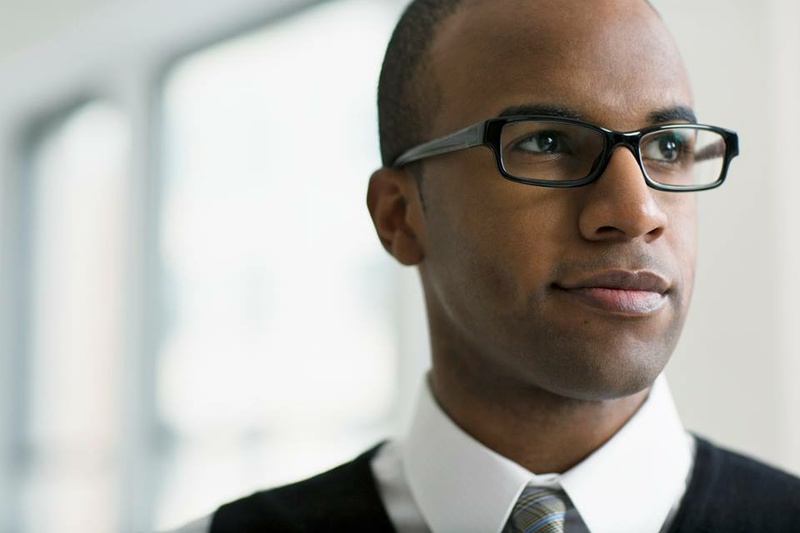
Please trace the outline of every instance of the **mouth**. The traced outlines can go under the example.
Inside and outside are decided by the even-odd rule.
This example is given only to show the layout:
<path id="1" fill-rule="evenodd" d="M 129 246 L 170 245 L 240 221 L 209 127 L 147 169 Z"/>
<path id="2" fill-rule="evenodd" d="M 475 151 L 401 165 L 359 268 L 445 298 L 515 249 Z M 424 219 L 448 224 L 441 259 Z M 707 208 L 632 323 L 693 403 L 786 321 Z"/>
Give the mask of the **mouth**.
<path id="1" fill-rule="evenodd" d="M 649 271 L 611 270 L 570 281 L 552 284 L 554 288 L 583 304 L 605 312 L 628 316 L 646 316 L 655 313 L 667 303 L 671 285 L 661 276 Z"/>

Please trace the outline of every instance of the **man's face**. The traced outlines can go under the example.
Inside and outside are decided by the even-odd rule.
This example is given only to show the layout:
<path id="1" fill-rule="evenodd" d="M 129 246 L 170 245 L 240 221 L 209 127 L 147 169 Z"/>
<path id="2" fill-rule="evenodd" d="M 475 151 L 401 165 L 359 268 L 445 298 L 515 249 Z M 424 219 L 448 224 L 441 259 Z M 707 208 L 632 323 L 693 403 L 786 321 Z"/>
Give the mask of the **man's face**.
<path id="1" fill-rule="evenodd" d="M 435 360 L 434 373 L 445 366 L 468 382 L 539 388 L 570 398 L 595 400 L 625 396 L 646 388 L 663 369 L 678 339 L 690 300 L 695 258 L 695 194 L 660 192 L 647 187 L 633 154 L 625 148 L 616 149 L 604 174 L 594 184 L 574 189 L 543 188 L 515 183 L 501 178 L 490 149 L 480 147 L 431 158 L 424 163 L 423 192 L 426 208 L 421 238 L 425 255 L 420 265 L 430 319 Z M 657 15 L 642 0 L 608 0 L 547 2 L 526 0 L 470 1 L 442 25 L 430 51 L 431 73 L 439 91 L 439 106 L 429 138 L 439 137 L 512 108 L 557 107 L 607 128 L 628 131 L 659 123 L 655 116 L 676 108 L 691 108 L 691 94 L 681 60 Z"/>

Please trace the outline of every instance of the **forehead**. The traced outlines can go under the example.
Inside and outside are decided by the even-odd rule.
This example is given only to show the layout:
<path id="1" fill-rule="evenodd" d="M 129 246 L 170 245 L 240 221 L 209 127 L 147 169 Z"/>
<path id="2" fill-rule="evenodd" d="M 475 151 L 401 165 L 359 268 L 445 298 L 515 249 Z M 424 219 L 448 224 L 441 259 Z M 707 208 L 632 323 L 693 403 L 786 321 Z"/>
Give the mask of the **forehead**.
<path id="1" fill-rule="evenodd" d="M 683 64 L 671 37 L 656 12 L 644 0 L 484 0 L 466 2 L 460 10 L 442 23 L 432 44 L 428 58 L 437 92 L 438 110 L 432 126 L 439 135 L 498 114 L 509 107 L 546 104 L 570 109 L 589 120 L 614 129 L 635 129 L 642 126 L 654 112 L 678 106 L 692 107 L 691 93 Z"/>

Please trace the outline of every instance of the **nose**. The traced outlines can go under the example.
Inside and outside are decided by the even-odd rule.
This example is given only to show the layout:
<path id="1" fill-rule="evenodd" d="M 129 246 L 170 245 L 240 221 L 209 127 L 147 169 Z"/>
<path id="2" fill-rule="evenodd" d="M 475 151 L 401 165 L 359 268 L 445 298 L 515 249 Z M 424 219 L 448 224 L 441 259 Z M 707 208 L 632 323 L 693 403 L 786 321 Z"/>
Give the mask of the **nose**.
<path id="1" fill-rule="evenodd" d="M 619 145 L 611 155 L 607 166 L 602 175 L 593 183 L 585 187 L 586 195 L 580 211 L 579 220 L 579 229 L 584 238 L 591 241 L 619 242 L 642 238 L 647 242 L 657 239 L 664 233 L 668 220 L 658 201 L 658 195 L 671 194 L 654 190 L 647 185 L 638 162 L 630 149 Z"/>

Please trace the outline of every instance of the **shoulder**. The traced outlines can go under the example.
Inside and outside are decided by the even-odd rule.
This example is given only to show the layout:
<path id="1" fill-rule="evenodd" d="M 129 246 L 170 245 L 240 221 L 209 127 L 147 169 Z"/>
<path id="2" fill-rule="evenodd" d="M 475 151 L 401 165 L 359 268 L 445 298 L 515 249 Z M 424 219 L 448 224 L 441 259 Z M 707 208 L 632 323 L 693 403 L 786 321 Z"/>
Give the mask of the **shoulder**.
<path id="1" fill-rule="evenodd" d="M 795 531 L 800 521 L 800 478 L 765 464 L 750 457 L 721 448 L 701 438 L 697 438 L 697 451 L 693 473 L 676 520 L 674 531 Z"/>
<path id="2" fill-rule="evenodd" d="M 213 516 L 209 533 L 248 532 L 296 532 L 325 530 L 329 532 L 362 530 L 366 527 L 371 531 L 393 531 L 380 497 L 369 463 L 380 446 L 366 452 L 352 461 L 319 475 L 297 483 L 257 493 L 222 506 Z"/>
<path id="3" fill-rule="evenodd" d="M 785 503 L 796 509 L 800 509 L 800 478 L 749 457 L 717 446 L 703 439 L 697 438 L 697 467 L 704 470 L 708 481 L 719 485 L 718 489 L 725 490 L 732 498 L 745 496 L 752 502 L 754 490 L 758 493 L 757 497 L 767 499 L 775 505 Z M 747 487 L 747 494 L 743 495 L 741 489 Z"/>

